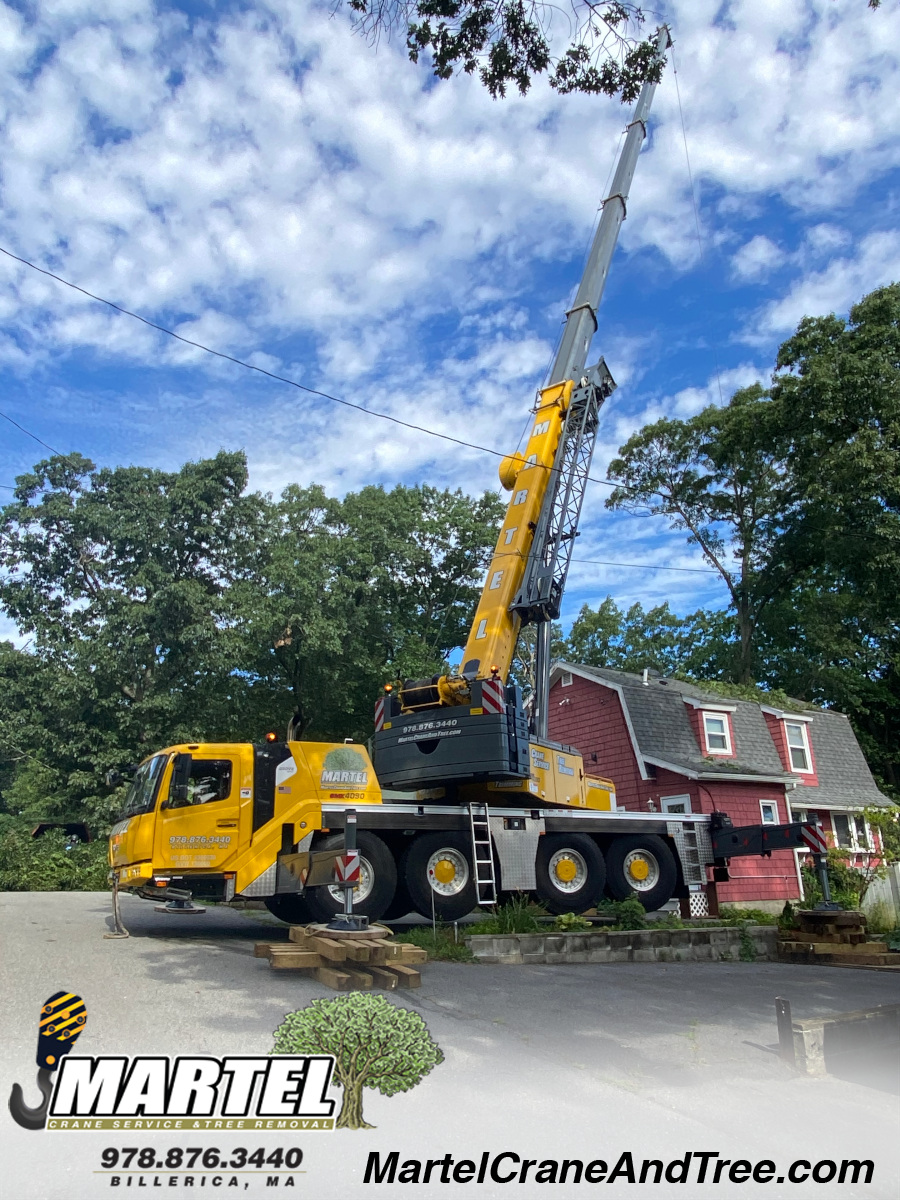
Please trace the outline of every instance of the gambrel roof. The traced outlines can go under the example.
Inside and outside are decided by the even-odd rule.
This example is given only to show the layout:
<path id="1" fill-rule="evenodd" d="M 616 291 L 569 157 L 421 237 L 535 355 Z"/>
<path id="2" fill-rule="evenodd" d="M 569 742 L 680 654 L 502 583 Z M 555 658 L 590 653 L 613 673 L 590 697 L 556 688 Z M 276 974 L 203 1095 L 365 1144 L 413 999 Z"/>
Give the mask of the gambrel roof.
<path id="1" fill-rule="evenodd" d="M 694 779 L 781 782 L 790 787 L 803 781 L 803 776 L 787 771 L 776 747 L 761 703 L 706 690 L 699 684 L 650 674 L 645 685 L 642 675 L 567 662 L 556 662 L 550 679 L 553 684 L 564 671 L 615 690 L 620 695 L 634 750 L 643 773 L 645 763 L 667 768 Z M 773 707 L 767 711 L 780 717 L 800 716 L 808 724 L 815 762 L 817 783 L 806 784 L 791 795 L 793 805 L 857 810 L 868 805 L 889 806 L 893 803 L 880 793 L 845 714 L 792 701 L 793 712 L 778 713 Z M 690 721 L 689 707 L 706 707 L 714 711 L 727 706 L 732 721 L 734 757 L 704 756 Z"/>

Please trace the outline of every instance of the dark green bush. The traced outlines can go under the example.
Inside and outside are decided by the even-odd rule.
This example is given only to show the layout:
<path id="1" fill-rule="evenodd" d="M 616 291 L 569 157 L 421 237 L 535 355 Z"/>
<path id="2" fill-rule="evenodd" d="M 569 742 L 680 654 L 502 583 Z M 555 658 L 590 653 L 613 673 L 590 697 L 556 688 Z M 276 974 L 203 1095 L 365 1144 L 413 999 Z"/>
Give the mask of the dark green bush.
<path id="1" fill-rule="evenodd" d="M 31 837 L 31 826 L 7 817 L 0 824 L 0 891 L 84 891 L 107 890 L 107 839 L 86 843 L 70 840 L 63 830 L 52 830 L 37 839 Z"/>

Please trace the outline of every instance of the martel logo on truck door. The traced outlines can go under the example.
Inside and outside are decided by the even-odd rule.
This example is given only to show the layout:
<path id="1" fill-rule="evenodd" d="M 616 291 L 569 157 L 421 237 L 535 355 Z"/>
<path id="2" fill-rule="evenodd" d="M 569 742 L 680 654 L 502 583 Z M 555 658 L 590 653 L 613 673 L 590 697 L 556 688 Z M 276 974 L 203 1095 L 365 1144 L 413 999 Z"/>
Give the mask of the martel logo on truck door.
<path id="1" fill-rule="evenodd" d="M 328 786 L 338 784 L 349 784 L 359 786 L 366 786 L 368 782 L 367 760 L 357 751 L 343 745 L 329 751 L 324 760 L 321 775 L 321 786 Z"/>

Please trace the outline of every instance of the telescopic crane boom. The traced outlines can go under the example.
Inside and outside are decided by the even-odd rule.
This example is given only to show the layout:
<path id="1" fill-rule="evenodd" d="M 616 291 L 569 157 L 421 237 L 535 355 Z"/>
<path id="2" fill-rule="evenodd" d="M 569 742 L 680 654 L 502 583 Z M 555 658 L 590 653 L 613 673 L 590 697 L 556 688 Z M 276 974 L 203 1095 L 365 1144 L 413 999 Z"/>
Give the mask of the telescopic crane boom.
<path id="1" fill-rule="evenodd" d="M 649 81 L 643 87 L 627 129 L 609 195 L 603 201 L 601 215 L 575 300 L 569 312 L 547 385 L 539 392 L 532 429 L 523 453 L 506 456 L 500 467 L 501 483 L 512 493 L 466 643 L 460 672 L 404 682 L 388 703 L 391 730 L 397 728 L 396 719 L 434 709 L 481 706 L 483 682 L 506 684 L 521 627 L 537 625 L 537 648 L 531 731 L 538 740 L 547 738 L 547 704 L 551 621 L 558 618 L 595 444 L 600 408 L 616 386 L 603 358 L 590 368 L 585 367 L 590 345 L 598 326 L 597 314 L 618 238 L 640 150 L 647 133 L 647 120 L 657 84 Z M 656 47 L 660 57 L 671 43 L 666 26 L 659 30 Z M 386 744 L 377 728 L 376 749 Z M 382 720 L 383 703 L 375 724 Z M 378 773 L 386 764 L 382 755 Z"/>

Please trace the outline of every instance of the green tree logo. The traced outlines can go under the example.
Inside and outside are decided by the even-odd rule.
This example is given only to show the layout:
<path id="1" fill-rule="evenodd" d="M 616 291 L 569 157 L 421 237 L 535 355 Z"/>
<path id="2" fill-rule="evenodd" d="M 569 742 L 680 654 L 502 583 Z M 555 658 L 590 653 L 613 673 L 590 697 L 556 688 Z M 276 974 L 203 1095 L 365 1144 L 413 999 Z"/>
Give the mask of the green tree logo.
<path id="1" fill-rule="evenodd" d="M 443 1054 L 418 1014 L 390 1003 L 383 996 L 354 992 L 332 1000 L 318 999 L 305 1008 L 289 1014 L 275 1032 L 274 1054 L 330 1054 L 335 1056 L 334 1080 L 343 1088 L 343 1104 L 335 1127 L 353 1129 L 374 1128 L 362 1119 L 362 1088 L 375 1089 L 387 1096 L 413 1089 L 433 1067 L 443 1062 Z"/>
<path id="2" fill-rule="evenodd" d="M 331 749 L 327 754 L 323 762 L 323 770 L 334 771 L 365 771 L 368 765 L 364 755 L 349 747 L 341 746 Z"/>

